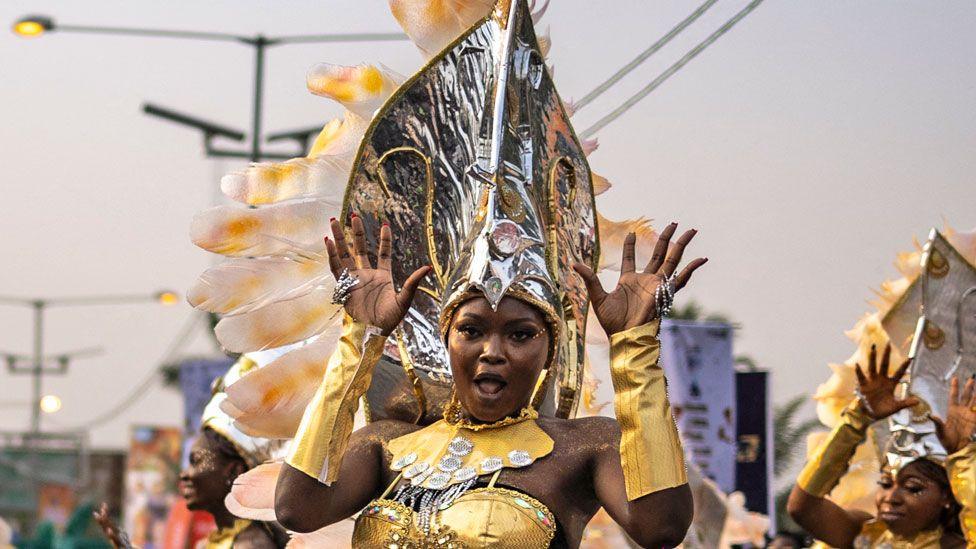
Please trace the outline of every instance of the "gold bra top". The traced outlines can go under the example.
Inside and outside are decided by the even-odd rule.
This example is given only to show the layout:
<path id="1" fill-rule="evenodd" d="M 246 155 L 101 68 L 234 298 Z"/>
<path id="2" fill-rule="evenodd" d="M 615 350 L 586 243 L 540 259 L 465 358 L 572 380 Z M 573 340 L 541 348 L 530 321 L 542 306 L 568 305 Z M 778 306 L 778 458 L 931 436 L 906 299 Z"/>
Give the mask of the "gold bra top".
<path id="1" fill-rule="evenodd" d="M 488 486 L 467 491 L 431 518 L 428 534 L 420 525 L 421 515 L 405 505 L 389 499 L 381 498 L 370 503 L 356 519 L 352 539 L 352 547 L 402 549 L 443 548 L 494 548 L 543 549 L 548 548 L 556 532 L 555 520 L 548 508 L 534 498 L 513 490 L 493 486 L 494 478 Z"/>
<path id="2" fill-rule="evenodd" d="M 884 523 L 876 519 L 865 522 L 859 535 L 855 540 L 853 545 L 855 549 L 937 549 L 941 547 L 943 532 L 941 527 L 931 530 L 921 532 L 911 539 L 902 538 L 888 531 Z"/>

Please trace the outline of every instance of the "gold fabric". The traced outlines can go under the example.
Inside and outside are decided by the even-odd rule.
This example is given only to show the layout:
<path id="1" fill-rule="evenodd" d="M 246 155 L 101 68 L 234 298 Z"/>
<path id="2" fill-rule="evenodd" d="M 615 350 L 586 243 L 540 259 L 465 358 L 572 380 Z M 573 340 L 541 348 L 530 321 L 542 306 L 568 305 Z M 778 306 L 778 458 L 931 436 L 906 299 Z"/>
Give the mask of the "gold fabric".
<path id="1" fill-rule="evenodd" d="M 963 449 L 949 456 L 946 465 L 952 491 L 956 500 L 962 507 L 959 517 L 961 527 L 969 548 L 976 548 L 976 443 L 971 443 Z"/>
<path id="2" fill-rule="evenodd" d="M 548 549 L 556 531 L 556 524 L 552 513 L 539 501 L 517 491 L 487 486 L 466 492 L 445 509 L 438 512 L 431 524 L 431 534 L 424 534 L 416 522 L 416 514 L 402 504 L 386 499 L 375 500 L 357 517 L 352 538 L 352 546 L 358 548 L 410 549 L 449 548 Z"/>
<path id="3" fill-rule="evenodd" d="M 855 549 L 940 549 L 943 535 L 941 527 L 935 529 L 921 532 L 910 538 L 901 537 L 889 531 L 883 522 L 876 520 L 870 520 L 865 522 L 860 533 L 855 539 L 853 545 Z"/>
<path id="4" fill-rule="evenodd" d="M 832 490 L 847 471 L 849 462 L 856 450 L 857 446 L 865 440 L 867 428 L 873 421 L 864 411 L 860 400 L 856 398 L 844 411 L 841 416 L 841 421 L 832 431 L 804 467 L 797 480 L 797 485 L 811 496 L 824 497 Z"/>
<path id="5" fill-rule="evenodd" d="M 551 453 L 554 442 L 529 415 L 520 421 L 491 429 L 474 430 L 442 420 L 422 429 L 390 441 L 388 448 L 392 455 L 394 464 L 410 455 L 409 462 L 401 470 L 415 464 L 427 463 L 427 470 L 436 471 L 440 459 L 449 454 L 448 446 L 455 437 L 462 437 L 471 443 L 472 449 L 467 455 L 459 456 L 460 465 L 457 469 L 473 467 L 479 476 L 495 472 L 493 470 L 482 470 L 481 465 L 484 460 L 492 457 L 500 459 L 503 467 L 520 467 L 511 460 L 511 451 L 524 451 L 534 461 Z M 451 480 L 440 488 L 463 482 L 465 478 L 456 478 L 453 474 Z M 422 485 L 427 486 L 432 477 L 428 476 Z"/>
<path id="6" fill-rule="evenodd" d="M 232 549 L 235 538 L 246 528 L 251 525 L 251 521 L 244 519 L 237 519 L 231 528 L 218 529 L 210 534 L 206 540 L 205 549 Z"/>
<path id="7" fill-rule="evenodd" d="M 682 447 L 667 395 L 667 383 L 662 369 L 658 364 L 660 349 L 658 334 L 660 318 L 649 323 L 613 335 L 610 340 L 610 367 L 615 396 L 616 417 L 621 429 L 620 453 L 628 500 L 634 500 L 647 494 L 688 483 Z"/>
<path id="8" fill-rule="evenodd" d="M 346 315 L 338 347 L 332 356 L 322 383 L 306 410 L 286 461 L 291 466 L 326 484 L 330 484 L 336 480 L 343 455 L 353 428 L 354 417 L 360 398 L 368 389 L 374 368 L 381 357 L 386 338 L 378 334 L 365 335 L 366 325 L 358 322 Z"/>

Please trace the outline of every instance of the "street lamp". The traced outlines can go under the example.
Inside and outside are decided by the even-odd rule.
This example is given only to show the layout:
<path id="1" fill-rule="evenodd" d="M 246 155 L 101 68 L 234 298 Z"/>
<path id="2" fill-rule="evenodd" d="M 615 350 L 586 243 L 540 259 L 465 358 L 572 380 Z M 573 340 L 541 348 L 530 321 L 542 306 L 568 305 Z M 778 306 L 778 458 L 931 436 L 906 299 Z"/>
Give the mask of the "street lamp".
<path id="1" fill-rule="evenodd" d="M 24 37 L 37 37 L 47 31 L 53 30 L 54 24 L 50 17 L 36 16 L 26 16 L 16 21 L 13 27 L 14 34 Z"/>
<path id="2" fill-rule="evenodd" d="M 0 304 L 31 307 L 33 314 L 33 352 L 30 357 L 8 352 L 0 352 L 0 356 L 6 360 L 8 371 L 12 374 L 28 374 L 32 376 L 32 391 L 30 432 L 35 435 L 40 433 L 41 412 L 53 413 L 61 407 L 60 399 L 53 395 L 44 396 L 42 392 L 43 375 L 65 375 L 71 360 L 98 353 L 101 349 L 89 349 L 51 356 L 44 356 L 44 314 L 49 307 L 108 305 L 114 305 L 153 302 L 165 305 L 175 304 L 178 300 L 178 294 L 170 290 L 163 290 L 148 294 L 137 294 L 103 295 L 56 298 L 36 298 L 32 299 L 6 296 L 0 296 Z"/>
<path id="3" fill-rule="evenodd" d="M 187 39 L 230 42 L 248 46 L 254 50 L 254 75 L 250 145 L 247 150 L 238 150 L 218 148 L 213 143 L 214 137 L 221 136 L 240 141 L 246 137 L 243 132 L 163 107 L 147 103 L 143 105 L 144 113 L 197 129 L 203 133 L 205 154 L 210 157 L 223 157 L 246 158 L 253 162 L 258 162 L 264 159 L 288 159 L 303 155 L 311 139 L 322 127 L 308 128 L 262 136 L 264 61 L 267 47 L 302 43 L 386 41 L 403 41 L 408 39 L 404 33 L 346 33 L 268 37 L 261 35 L 246 36 L 225 33 L 118 27 L 69 25 L 55 24 L 53 17 L 36 14 L 20 18 L 13 26 L 14 33 L 23 37 L 36 37 L 49 31 Z M 300 149 L 297 153 L 287 154 L 262 151 L 262 142 L 271 142 L 292 139 Z"/>

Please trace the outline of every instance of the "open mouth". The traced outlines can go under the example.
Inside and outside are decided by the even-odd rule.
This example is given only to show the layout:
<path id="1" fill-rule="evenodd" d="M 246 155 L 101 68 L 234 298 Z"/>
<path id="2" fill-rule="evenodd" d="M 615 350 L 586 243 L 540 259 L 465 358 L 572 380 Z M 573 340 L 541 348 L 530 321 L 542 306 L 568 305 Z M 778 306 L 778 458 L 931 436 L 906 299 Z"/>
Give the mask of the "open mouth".
<path id="1" fill-rule="evenodd" d="M 504 389 L 507 383 L 503 377 L 497 374 L 489 372 L 481 372 L 472 380 L 478 389 L 483 395 L 490 396 L 496 395 Z"/>
<path id="2" fill-rule="evenodd" d="M 884 511 L 879 513 L 879 518 L 884 522 L 896 522 L 904 518 L 904 514 L 899 512 L 889 511 Z"/>

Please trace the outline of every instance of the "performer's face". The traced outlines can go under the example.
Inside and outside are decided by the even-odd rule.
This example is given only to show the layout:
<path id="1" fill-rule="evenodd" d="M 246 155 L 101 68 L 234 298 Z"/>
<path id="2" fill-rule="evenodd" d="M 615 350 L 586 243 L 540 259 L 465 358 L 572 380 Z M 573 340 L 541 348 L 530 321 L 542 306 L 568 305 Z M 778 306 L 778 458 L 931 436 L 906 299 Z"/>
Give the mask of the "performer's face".
<path id="1" fill-rule="evenodd" d="M 224 455 L 210 437 L 201 432 L 191 448 L 188 467 L 181 472 L 179 485 L 180 491 L 190 510 L 208 510 L 222 507 L 225 497 L 229 493 L 232 480 L 243 471 L 241 463 Z"/>
<path id="2" fill-rule="evenodd" d="M 876 502 L 879 520 L 883 521 L 891 532 L 902 536 L 911 537 L 922 531 L 933 529 L 939 525 L 943 512 L 950 501 L 944 487 L 924 473 L 923 469 L 914 462 L 902 468 L 895 477 L 889 468 L 882 469 L 882 477 L 879 483 L 880 487 L 876 496 Z"/>
<path id="3" fill-rule="evenodd" d="M 456 312 L 448 334 L 448 349 L 457 395 L 465 411 L 474 419 L 485 422 L 492 422 L 517 412 L 528 404 L 537 380 L 548 359 L 550 333 L 542 315 L 536 308 L 515 298 L 504 297 L 494 311 L 485 298 L 474 298 L 461 305 Z"/>

